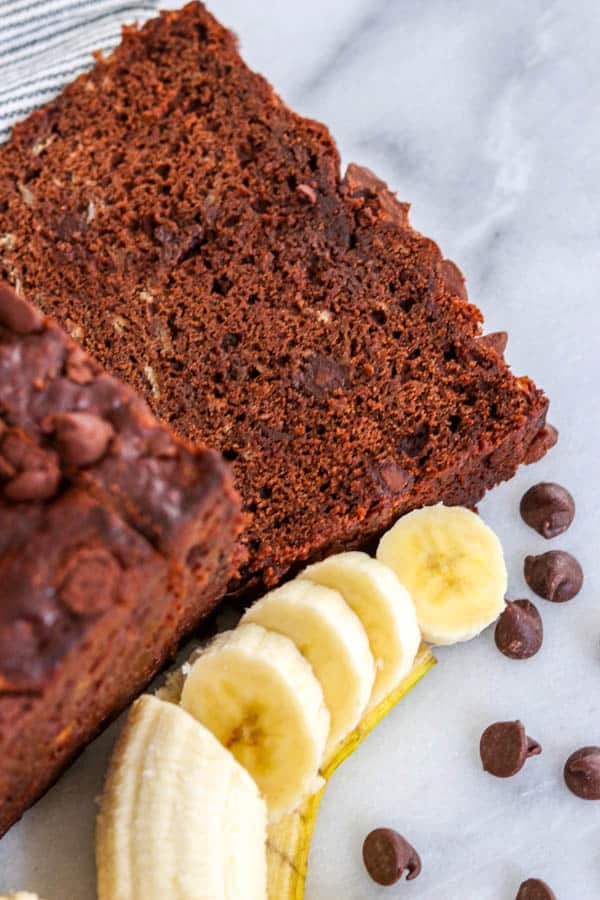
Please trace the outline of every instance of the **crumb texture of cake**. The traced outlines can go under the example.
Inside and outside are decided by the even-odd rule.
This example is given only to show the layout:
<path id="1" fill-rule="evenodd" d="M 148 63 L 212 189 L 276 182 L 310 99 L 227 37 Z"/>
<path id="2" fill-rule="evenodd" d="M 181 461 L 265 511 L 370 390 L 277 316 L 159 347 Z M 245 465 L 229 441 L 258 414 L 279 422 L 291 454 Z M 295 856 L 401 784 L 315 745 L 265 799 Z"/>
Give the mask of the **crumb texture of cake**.
<path id="1" fill-rule="evenodd" d="M 11 141 L 0 149 L 0 272 L 62 325 L 110 370 L 140 391 L 158 416 L 189 441 L 216 447 L 232 462 L 250 521 L 244 537 L 247 559 L 231 591 L 261 590 L 328 552 L 366 546 L 405 511 L 436 502 L 474 506 L 487 488 L 512 475 L 519 464 L 541 457 L 555 437 L 545 426 L 547 400 L 529 379 L 514 377 L 499 352 L 502 342 L 481 339 L 481 312 L 468 302 L 462 275 L 432 241 L 410 228 L 407 208 L 370 171 L 351 164 L 342 178 L 336 145 L 325 126 L 294 114 L 240 58 L 235 39 L 197 2 L 164 14 L 139 29 L 126 29 L 121 47 L 14 130 Z"/>
<path id="2" fill-rule="evenodd" d="M 0 284 L 0 657 L 0 835 L 53 782 L 67 762 L 150 680 L 180 641 L 217 602 L 231 576 L 235 544 L 240 525 L 239 501 L 227 466 L 217 453 L 179 441 L 159 422 L 133 390 L 106 372 L 59 328 L 5 284 Z"/>

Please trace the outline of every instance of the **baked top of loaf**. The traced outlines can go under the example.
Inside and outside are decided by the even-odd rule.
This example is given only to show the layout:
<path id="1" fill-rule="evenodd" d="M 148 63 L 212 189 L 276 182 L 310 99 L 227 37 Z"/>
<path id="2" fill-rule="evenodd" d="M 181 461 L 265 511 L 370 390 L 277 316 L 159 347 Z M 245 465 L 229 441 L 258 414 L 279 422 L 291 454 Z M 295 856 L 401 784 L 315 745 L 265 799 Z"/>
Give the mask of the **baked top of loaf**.
<path id="1" fill-rule="evenodd" d="M 189 590 L 197 591 L 214 574 L 206 564 L 211 537 L 207 524 L 219 502 L 235 511 L 236 500 L 227 468 L 216 452 L 192 447 L 174 438 L 130 387 L 109 375 L 59 328 L 16 294 L 10 286 L 0 283 L 0 582 L 0 694 L 42 692 L 52 671 L 97 619 L 119 605 L 143 608 L 151 581 L 158 573 L 176 605 Z M 85 670 L 85 653 L 81 659 L 82 677 Z M 216 547 L 220 536 L 212 535 Z"/>
<path id="2" fill-rule="evenodd" d="M 337 148 L 325 126 L 290 112 L 262 77 L 249 71 L 238 54 L 235 38 L 196 2 L 177 12 L 165 13 L 140 30 L 126 29 L 121 47 L 14 130 L 11 142 L 0 149 L 0 269 L 44 310 L 53 313 L 97 359 L 144 394 L 155 412 L 189 440 L 220 448 L 234 466 L 249 521 L 244 538 L 248 559 L 233 590 L 272 584 L 303 562 L 340 547 L 361 546 L 405 510 L 438 500 L 475 504 L 486 488 L 512 474 L 519 463 L 543 452 L 550 440 L 544 426 L 547 401 L 528 379 L 514 377 L 494 347 L 480 339 L 481 314 L 467 299 L 462 275 L 433 242 L 410 228 L 407 208 L 371 172 L 352 165 L 342 178 Z"/>

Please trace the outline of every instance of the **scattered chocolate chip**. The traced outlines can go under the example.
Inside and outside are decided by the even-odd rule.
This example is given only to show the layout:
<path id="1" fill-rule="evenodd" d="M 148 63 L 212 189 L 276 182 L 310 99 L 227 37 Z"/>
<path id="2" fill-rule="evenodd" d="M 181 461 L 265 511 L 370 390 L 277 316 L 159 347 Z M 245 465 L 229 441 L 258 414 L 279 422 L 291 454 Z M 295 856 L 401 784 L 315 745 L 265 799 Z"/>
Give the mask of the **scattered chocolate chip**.
<path id="1" fill-rule="evenodd" d="M 575 751 L 568 759 L 564 768 L 564 777 L 567 787 L 579 798 L 587 800 L 600 800 L 600 746 L 586 746 Z"/>
<path id="2" fill-rule="evenodd" d="M 542 646 L 543 638 L 543 626 L 541 617 L 535 605 L 526 599 L 508 601 L 505 609 L 498 620 L 495 631 L 495 642 L 497 647 L 504 655 L 513 659 L 527 659 L 535 655 Z"/>
<path id="3" fill-rule="evenodd" d="M 520 504 L 520 512 L 523 520 L 545 538 L 550 539 L 566 531 L 572 523 L 575 513 L 575 504 L 572 496 L 565 488 L 557 484 L 542 482 L 531 487 L 524 495 Z"/>
<path id="4" fill-rule="evenodd" d="M 533 591 L 540 596 L 553 602 L 564 602 L 570 600 L 578 594 L 583 584 L 583 573 L 579 562 L 570 554 L 564 551 L 550 551 L 537 556 L 526 556 L 524 566 L 524 573 L 526 582 Z"/>
<path id="5" fill-rule="evenodd" d="M 4 485 L 3 491 L 6 498 L 15 502 L 41 501 L 49 499 L 55 494 L 59 484 L 61 476 L 60 470 L 56 467 L 51 465 L 46 468 L 24 470 Z"/>
<path id="6" fill-rule="evenodd" d="M 81 412 L 57 413 L 52 420 L 58 448 L 61 458 L 68 464 L 80 467 L 90 465 L 98 461 L 105 453 L 114 434 L 114 429 L 108 422 L 96 415 Z"/>
<path id="7" fill-rule="evenodd" d="M 396 883 L 402 876 L 407 869 L 406 881 L 414 880 L 421 872 L 421 860 L 414 848 L 398 833 L 392 829 L 386 828 L 378 828 L 371 832 L 366 838 L 363 844 L 363 858 L 366 869 L 372 879 L 378 884 L 388 886 Z"/>
<path id="8" fill-rule="evenodd" d="M 500 722 L 490 725 L 483 733 L 480 740 L 480 755 L 484 770 L 497 777 L 504 778 L 511 777 L 519 772 L 529 757 L 539 755 L 542 751 L 541 746 L 534 740 L 527 736 L 523 725 L 519 720 L 510 722 Z"/>
<path id="9" fill-rule="evenodd" d="M 483 335 L 478 339 L 480 344 L 492 349 L 500 356 L 503 356 L 508 342 L 508 333 L 504 331 L 499 331 Z"/>
<path id="10" fill-rule="evenodd" d="M 93 617 L 105 611 L 116 602 L 121 570 L 119 564 L 110 552 L 101 548 L 87 548 L 79 551 L 68 563 L 58 592 L 61 602 L 73 613 L 83 618 Z"/>
<path id="11" fill-rule="evenodd" d="M 531 464 L 540 460 L 550 448 L 551 449 L 557 442 L 559 434 L 557 429 L 549 424 L 545 424 L 534 437 L 526 452 L 524 459 L 525 464 Z"/>
<path id="12" fill-rule="evenodd" d="M 44 323 L 44 318 L 43 314 L 17 293 L 12 286 L 5 282 L 0 282 L 0 323 L 18 334 L 27 334 L 41 330 Z"/>
<path id="13" fill-rule="evenodd" d="M 520 887 L 515 900 L 556 900 L 555 894 L 546 883 L 539 879 L 532 878 L 523 882 Z"/>

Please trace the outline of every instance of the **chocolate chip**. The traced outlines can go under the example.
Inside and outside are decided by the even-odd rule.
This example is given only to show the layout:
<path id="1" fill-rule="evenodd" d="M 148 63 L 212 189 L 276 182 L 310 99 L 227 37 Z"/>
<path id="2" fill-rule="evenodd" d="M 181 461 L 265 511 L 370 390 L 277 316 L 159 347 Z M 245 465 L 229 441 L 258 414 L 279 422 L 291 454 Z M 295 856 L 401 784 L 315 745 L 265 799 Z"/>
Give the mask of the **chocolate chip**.
<path id="1" fill-rule="evenodd" d="M 312 394 L 318 397 L 322 397 L 347 386 L 349 381 L 349 367 L 339 363 L 331 358 L 316 353 L 310 360 L 302 377 L 302 384 Z"/>
<path id="2" fill-rule="evenodd" d="M 378 828 L 371 832 L 366 838 L 363 844 L 363 858 L 366 869 L 372 879 L 378 884 L 388 886 L 396 883 L 402 876 L 405 870 L 407 871 L 406 881 L 414 880 L 421 872 L 421 862 L 419 856 L 412 846 L 397 832 L 389 828 Z"/>
<path id="3" fill-rule="evenodd" d="M 446 287 L 452 294 L 454 294 L 464 301 L 468 301 L 465 279 L 461 271 L 452 260 L 447 259 L 443 259 L 440 264 L 441 273 Z"/>
<path id="4" fill-rule="evenodd" d="M 535 605 L 526 599 L 507 602 L 506 608 L 498 620 L 495 631 L 495 642 L 497 647 L 504 655 L 513 659 L 526 659 L 535 655 L 542 646 L 543 638 L 543 626 L 541 617 Z"/>
<path id="5" fill-rule="evenodd" d="M 492 349 L 500 356 L 503 356 L 508 342 L 508 333 L 504 331 L 498 331 L 483 335 L 478 339 L 480 344 Z"/>
<path id="6" fill-rule="evenodd" d="M 587 800 L 600 800 L 600 746 L 586 746 L 575 751 L 568 759 L 564 768 L 564 777 L 567 787 L 579 798 Z"/>
<path id="7" fill-rule="evenodd" d="M 84 548 L 69 560 L 58 591 L 61 602 L 73 613 L 83 618 L 94 617 L 109 608 L 116 602 L 121 571 L 119 564 L 110 552 L 101 548 Z"/>
<path id="8" fill-rule="evenodd" d="M 4 485 L 3 491 L 6 498 L 15 502 L 22 502 L 41 501 L 49 499 L 55 494 L 59 484 L 61 476 L 60 470 L 55 466 L 50 465 L 46 468 L 30 469 L 19 473 L 10 481 Z"/>
<path id="9" fill-rule="evenodd" d="M 61 458 L 68 464 L 80 467 L 90 465 L 98 461 L 105 453 L 114 434 L 114 429 L 110 424 L 100 417 L 93 414 L 78 412 L 56 414 L 52 420 L 58 448 Z"/>
<path id="10" fill-rule="evenodd" d="M 27 334 L 41 330 L 44 324 L 44 318 L 43 314 L 17 293 L 12 286 L 5 282 L 0 282 L 0 323 L 18 334 Z"/>
<path id="11" fill-rule="evenodd" d="M 403 435 L 400 440 L 398 446 L 399 452 L 405 454 L 411 458 L 418 457 L 422 452 L 427 444 L 430 434 L 429 423 L 423 422 L 411 433 Z"/>
<path id="12" fill-rule="evenodd" d="M 178 457 L 178 448 L 167 430 L 163 428 L 159 428 L 152 431 L 148 437 L 147 446 L 147 453 L 151 456 L 163 459 Z"/>
<path id="13" fill-rule="evenodd" d="M 550 539 L 566 531 L 572 523 L 575 513 L 575 504 L 572 496 L 565 488 L 557 484 L 542 482 L 531 487 L 522 498 L 520 505 L 520 512 L 523 520 L 545 538 Z"/>
<path id="14" fill-rule="evenodd" d="M 537 556 L 526 556 L 524 566 L 524 573 L 526 582 L 534 592 L 544 598 L 553 602 L 564 602 L 570 600 L 578 594 L 583 584 L 583 573 L 579 562 L 570 554 L 564 551 L 550 551 Z"/>
<path id="15" fill-rule="evenodd" d="M 97 368 L 88 355 L 80 347 L 72 346 L 69 350 L 67 357 L 65 369 L 68 380 L 80 385 L 86 385 L 92 383 L 96 374 Z"/>
<path id="16" fill-rule="evenodd" d="M 354 163 L 350 163 L 343 178 L 343 185 L 347 190 L 351 197 L 365 197 L 375 195 L 380 191 L 386 188 L 385 182 L 378 178 L 371 170 L 366 167 L 360 166 Z"/>
<path id="17" fill-rule="evenodd" d="M 545 454 L 550 449 L 556 444 L 559 435 L 557 429 L 549 424 L 545 424 L 534 437 L 526 451 L 524 459 L 525 464 L 531 464 L 540 460 Z"/>
<path id="18" fill-rule="evenodd" d="M 522 883 L 516 896 L 516 900 L 556 900 L 555 894 L 546 883 L 539 879 L 531 878 Z"/>
<path id="19" fill-rule="evenodd" d="M 511 777 L 519 772 L 529 757 L 540 754 L 542 750 L 541 746 L 535 741 L 527 736 L 523 724 L 519 721 L 501 722 L 490 725 L 483 733 L 480 740 L 480 755 L 484 770 L 497 777 L 504 778 Z"/>
<path id="20" fill-rule="evenodd" d="M 388 495 L 396 495 L 400 494 L 412 479 L 411 474 L 405 469 L 396 463 L 389 461 L 372 464 L 371 470 L 373 477 L 384 493 Z"/>

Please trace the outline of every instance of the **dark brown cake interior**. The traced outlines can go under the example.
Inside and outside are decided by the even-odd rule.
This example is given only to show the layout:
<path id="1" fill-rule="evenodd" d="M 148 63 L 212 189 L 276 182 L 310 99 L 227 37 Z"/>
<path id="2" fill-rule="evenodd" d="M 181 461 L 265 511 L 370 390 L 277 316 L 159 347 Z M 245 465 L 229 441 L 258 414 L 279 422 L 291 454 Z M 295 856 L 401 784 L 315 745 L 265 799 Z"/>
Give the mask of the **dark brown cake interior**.
<path id="1" fill-rule="evenodd" d="M 547 401 L 528 379 L 515 379 L 494 349 L 478 341 L 481 313 L 467 302 L 462 276 L 433 243 L 410 228 L 406 210 L 373 175 L 354 166 L 341 180 L 337 148 L 325 127 L 291 113 L 261 77 L 250 72 L 237 54 L 235 40 L 197 3 L 127 33 L 122 48 L 64 91 L 60 98 L 16 128 L 12 142 L 0 149 L 0 270 L 46 311 L 52 312 L 91 353 L 144 394 L 158 415 L 191 441 L 218 447 L 233 462 L 250 521 L 245 537 L 249 553 L 241 584 L 271 584 L 300 562 L 339 547 L 361 546 L 402 511 L 435 501 L 475 504 L 487 487 L 512 474 L 543 426 Z"/>

